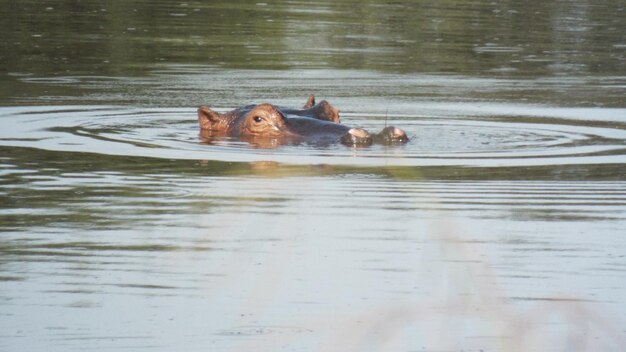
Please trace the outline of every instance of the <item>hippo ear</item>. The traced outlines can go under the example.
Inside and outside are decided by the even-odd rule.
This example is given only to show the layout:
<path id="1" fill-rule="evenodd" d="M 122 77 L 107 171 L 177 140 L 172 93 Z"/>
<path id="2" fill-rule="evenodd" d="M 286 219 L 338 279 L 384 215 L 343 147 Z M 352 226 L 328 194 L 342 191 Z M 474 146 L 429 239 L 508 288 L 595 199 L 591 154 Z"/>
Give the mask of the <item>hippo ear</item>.
<path id="1" fill-rule="evenodd" d="M 221 119 L 221 115 L 205 106 L 200 106 L 198 109 L 198 118 L 199 124 L 201 129 L 210 130 L 212 125 L 216 123 Z"/>
<path id="2" fill-rule="evenodd" d="M 315 99 L 314 95 L 310 95 L 306 103 L 303 107 L 303 109 L 308 109 L 314 106 L 315 104 Z"/>

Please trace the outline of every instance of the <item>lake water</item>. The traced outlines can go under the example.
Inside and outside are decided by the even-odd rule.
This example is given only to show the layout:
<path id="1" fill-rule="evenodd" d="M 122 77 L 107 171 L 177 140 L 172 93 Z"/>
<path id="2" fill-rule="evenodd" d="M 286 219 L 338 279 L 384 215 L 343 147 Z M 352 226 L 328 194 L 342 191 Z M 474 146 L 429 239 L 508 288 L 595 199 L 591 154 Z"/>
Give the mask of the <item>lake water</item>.
<path id="1" fill-rule="evenodd" d="M 25 1 L 0 3 L 0 64 L 0 351 L 551 351 L 621 351 L 626 343 L 626 7 L 622 1 L 348 1 L 205 2 L 190 1 Z M 390 123 L 403 128 L 412 139 L 407 145 L 358 148 L 302 144 L 263 148 L 233 139 L 203 145 L 198 135 L 196 108 L 205 104 L 221 112 L 254 102 L 300 107 L 311 93 L 341 109 L 342 122 L 375 131 Z"/>

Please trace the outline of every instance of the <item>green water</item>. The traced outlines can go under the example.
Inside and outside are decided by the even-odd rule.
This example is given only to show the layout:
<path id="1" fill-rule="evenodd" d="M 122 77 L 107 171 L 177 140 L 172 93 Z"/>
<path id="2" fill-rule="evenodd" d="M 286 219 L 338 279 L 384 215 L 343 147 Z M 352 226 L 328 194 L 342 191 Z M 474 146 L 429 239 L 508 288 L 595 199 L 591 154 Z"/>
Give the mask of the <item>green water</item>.
<path id="1" fill-rule="evenodd" d="M 626 5 L 619 1 L 279 1 L 275 2 L 123 1 L 29 1 L 0 1 L 0 334 L 0 351 L 171 350 L 200 351 L 618 351 L 626 342 L 626 237 Z M 300 107 L 311 93 L 341 109 L 342 123 L 375 131 L 390 123 L 403 128 L 412 139 L 406 146 L 356 148 L 299 144 L 265 149 L 227 138 L 210 145 L 200 143 L 195 109 L 202 104 L 223 112 L 254 101 Z"/>

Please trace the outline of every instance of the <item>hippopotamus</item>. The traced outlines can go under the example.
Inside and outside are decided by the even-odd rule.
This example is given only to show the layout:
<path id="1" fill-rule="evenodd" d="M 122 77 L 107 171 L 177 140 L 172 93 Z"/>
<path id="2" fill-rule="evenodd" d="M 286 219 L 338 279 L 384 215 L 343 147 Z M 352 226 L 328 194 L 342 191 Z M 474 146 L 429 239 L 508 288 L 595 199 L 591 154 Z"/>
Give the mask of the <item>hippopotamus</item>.
<path id="1" fill-rule="evenodd" d="M 405 143 L 409 141 L 407 134 L 400 129 L 392 126 L 385 127 L 382 131 L 376 134 L 372 134 L 360 128 L 352 128 L 340 123 L 339 111 L 325 100 L 315 104 L 315 97 L 311 95 L 302 109 L 285 108 L 267 103 L 247 105 L 225 113 L 218 113 L 205 106 L 199 106 L 198 111 L 198 117 L 202 138 L 209 139 L 214 136 L 222 136 L 233 137 L 252 142 L 271 139 L 273 145 L 279 144 L 304 142 L 318 144 L 340 143 L 351 146 L 367 146 L 373 143 L 386 144 Z"/>

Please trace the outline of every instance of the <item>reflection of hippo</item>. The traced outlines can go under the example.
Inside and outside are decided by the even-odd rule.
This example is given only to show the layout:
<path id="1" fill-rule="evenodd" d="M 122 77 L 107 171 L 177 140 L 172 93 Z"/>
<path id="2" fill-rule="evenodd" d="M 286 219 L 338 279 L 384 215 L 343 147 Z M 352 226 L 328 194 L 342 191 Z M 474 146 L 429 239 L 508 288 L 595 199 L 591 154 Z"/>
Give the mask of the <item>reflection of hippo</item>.
<path id="1" fill-rule="evenodd" d="M 326 144 L 340 142 L 347 145 L 365 146 L 374 143 L 390 144 L 395 143 L 406 143 L 408 138 L 405 132 L 395 127 L 387 127 L 377 134 L 371 134 L 361 128 L 353 128 L 340 124 L 339 111 L 326 101 L 315 104 L 315 100 L 312 95 L 302 109 L 295 109 L 283 108 L 268 104 L 248 105 L 223 114 L 218 113 L 202 105 L 198 110 L 198 116 L 202 138 L 209 139 L 213 136 L 226 136 L 235 137 L 252 142 L 260 142 L 270 146 L 292 142 L 305 142 Z"/>

